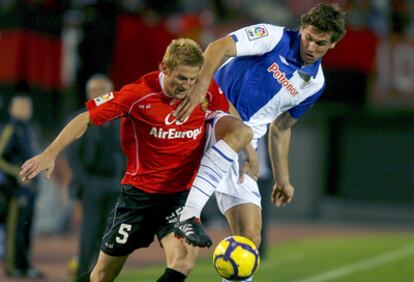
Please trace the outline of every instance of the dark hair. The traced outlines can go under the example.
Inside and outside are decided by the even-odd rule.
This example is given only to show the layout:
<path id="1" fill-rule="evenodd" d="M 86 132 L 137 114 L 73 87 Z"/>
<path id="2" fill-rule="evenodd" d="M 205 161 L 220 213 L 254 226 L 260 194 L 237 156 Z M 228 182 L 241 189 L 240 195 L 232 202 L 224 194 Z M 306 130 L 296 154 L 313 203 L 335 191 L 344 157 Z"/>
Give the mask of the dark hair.
<path id="1" fill-rule="evenodd" d="M 311 25 L 315 27 L 319 31 L 324 33 L 327 32 L 332 32 L 331 42 L 336 42 L 340 40 L 344 36 L 345 32 L 345 12 L 336 4 L 332 4 L 320 3 L 301 16 L 301 26 L 304 27 Z"/>

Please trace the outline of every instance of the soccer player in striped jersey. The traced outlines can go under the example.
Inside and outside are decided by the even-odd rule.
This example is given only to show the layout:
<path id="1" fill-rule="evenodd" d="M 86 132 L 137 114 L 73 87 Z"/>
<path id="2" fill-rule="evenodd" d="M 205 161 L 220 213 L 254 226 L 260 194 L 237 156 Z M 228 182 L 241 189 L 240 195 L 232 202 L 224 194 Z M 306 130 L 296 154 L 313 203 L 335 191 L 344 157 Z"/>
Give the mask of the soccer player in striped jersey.
<path id="1" fill-rule="evenodd" d="M 302 15 L 300 30 L 296 31 L 283 27 L 267 24 L 259 24 L 242 28 L 209 44 L 204 54 L 205 60 L 197 85 L 193 89 L 194 95 L 189 95 L 178 107 L 175 115 L 179 118 L 185 118 L 204 96 L 208 85 L 213 78 L 243 120 L 253 131 L 253 147 L 257 147 L 257 140 L 264 136 L 269 126 L 269 153 L 275 182 L 272 193 L 272 200 L 276 206 L 283 206 L 293 200 L 294 188 L 290 180 L 288 166 L 288 156 L 291 134 L 291 128 L 306 111 L 316 102 L 323 92 L 325 81 L 321 64 L 322 57 L 339 42 L 345 33 L 345 13 L 335 4 L 319 4 Z M 215 192 L 219 208 L 226 218 L 234 234 L 248 237 L 258 246 L 261 240 L 261 198 L 256 181 L 258 176 L 252 173 L 245 175 L 243 183 L 239 180 L 240 174 L 237 151 L 222 139 L 208 150 L 204 157 L 176 229 L 176 234 L 191 244 L 203 247 L 205 233 L 188 232 L 181 227 L 197 222 L 203 208 L 211 194 Z M 203 230 L 199 225 L 193 230 Z M 231 58 L 223 64 L 225 57 Z"/>

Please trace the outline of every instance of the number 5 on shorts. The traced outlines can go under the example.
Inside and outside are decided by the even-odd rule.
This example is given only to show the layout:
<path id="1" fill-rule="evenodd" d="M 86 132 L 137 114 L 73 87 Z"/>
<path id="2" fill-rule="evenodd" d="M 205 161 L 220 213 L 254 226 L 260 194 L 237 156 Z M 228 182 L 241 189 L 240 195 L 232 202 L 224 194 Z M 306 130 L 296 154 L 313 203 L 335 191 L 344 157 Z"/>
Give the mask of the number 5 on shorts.
<path id="1" fill-rule="evenodd" d="M 127 241 L 129 235 L 128 232 L 131 231 L 132 226 L 129 224 L 121 224 L 118 233 L 122 236 L 117 236 L 116 238 L 116 242 L 120 244 L 125 244 Z"/>

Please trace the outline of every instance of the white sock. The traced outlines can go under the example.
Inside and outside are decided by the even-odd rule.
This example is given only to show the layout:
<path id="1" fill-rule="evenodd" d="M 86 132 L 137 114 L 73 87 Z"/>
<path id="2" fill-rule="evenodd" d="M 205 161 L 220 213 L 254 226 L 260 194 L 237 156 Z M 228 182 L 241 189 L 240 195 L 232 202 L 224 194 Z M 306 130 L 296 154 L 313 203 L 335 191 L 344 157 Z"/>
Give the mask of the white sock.
<path id="1" fill-rule="evenodd" d="M 220 140 L 206 152 L 201 161 L 200 167 L 189 194 L 187 198 L 185 206 L 180 217 L 180 222 L 194 216 L 199 218 L 203 208 L 222 179 L 228 172 L 234 160 L 237 156 L 237 154 L 225 141 Z"/>

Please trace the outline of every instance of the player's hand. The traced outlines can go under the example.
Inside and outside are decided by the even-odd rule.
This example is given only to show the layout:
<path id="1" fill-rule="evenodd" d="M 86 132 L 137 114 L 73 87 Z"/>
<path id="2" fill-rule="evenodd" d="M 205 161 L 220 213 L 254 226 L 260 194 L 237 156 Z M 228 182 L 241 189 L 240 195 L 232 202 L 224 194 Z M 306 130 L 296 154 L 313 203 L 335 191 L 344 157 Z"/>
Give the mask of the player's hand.
<path id="1" fill-rule="evenodd" d="M 208 89 L 208 85 L 204 86 L 199 83 L 198 83 L 193 86 L 193 87 L 188 94 L 177 107 L 173 115 L 179 120 L 182 121 L 186 120 L 189 115 L 191 114 L 195 107 L 203 102 L 206 95 Z"/>
<path id="2" fill-rule="evenodd" d="M 244 182 L 244 175 L 246 174 L 256 181 L 258 180 L 259 172 L 259 161 L 258 156 L 256 152 L 250 156 L 245 160 L 240 170 L 240 173 L 239 182 L 242 183 Z"/>
<path id="3" fill-rule="evenodd" d="M 55 165 L 55 157 L 52 156 L 46 152 L 42 152 L 42 153 L 28 160 L 21 166 L 21 170 L 19 174 L 22 180 L 23 181 L 27 181 L 32 179 L 37 176 L 37 175 L 43 171 L 45 171 L 46 174 L 45 174 L 48 179 L 50 179 L 52 173 Z"/>
<path id="4" fill-rule="evenodd" d="M 279 185 L 275 184 L 273 187 L 272 196 L 272 202 L 278 207 L 282 207 L 291 202 L 294 195 L 294 188 L 291 184 Z"/>

